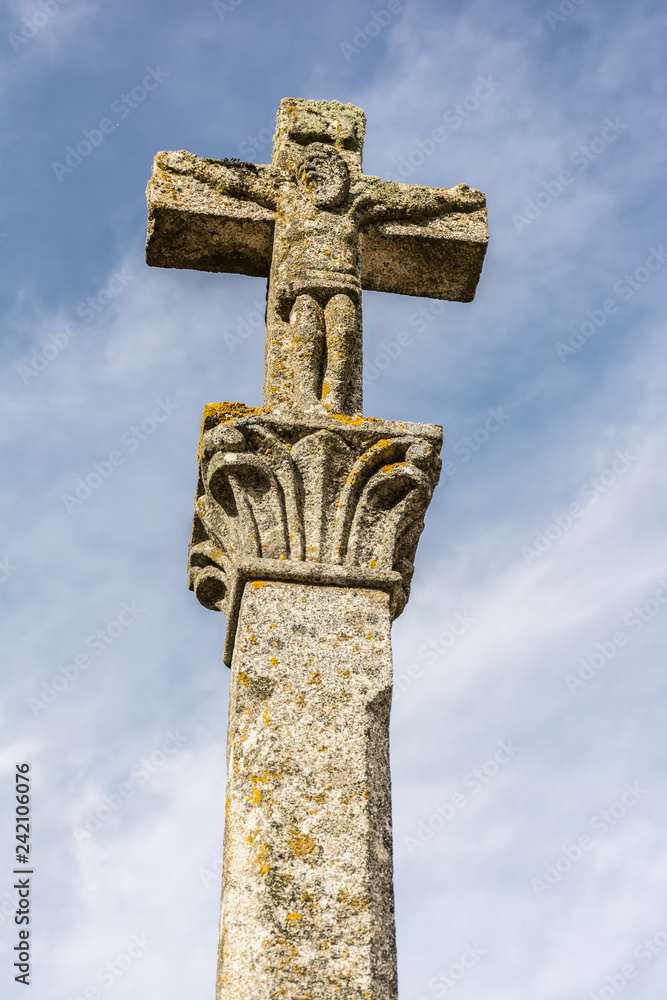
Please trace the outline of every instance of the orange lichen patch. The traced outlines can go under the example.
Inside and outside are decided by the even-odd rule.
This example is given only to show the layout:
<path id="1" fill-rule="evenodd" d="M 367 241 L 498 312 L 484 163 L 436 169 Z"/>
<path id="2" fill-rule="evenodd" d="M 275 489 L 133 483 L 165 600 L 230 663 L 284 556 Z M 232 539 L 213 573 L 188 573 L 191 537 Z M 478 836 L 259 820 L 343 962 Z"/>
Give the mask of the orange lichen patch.
<path id="1" fill-rule="evenodd" d="M 301 834 L 295 830 L 288 839 L 288 843 L 294 855 L 300 857 L 315 853 L 316 849 L 316 845 L 313 837 L 309 834 Z"/>
<path id="2" fill-rule="evenodd" d="M 275 666 L 273 667 L 277 666 L 278 662 L 276 657 L 272 657 L 270 660 L 271 665 Z"/>
<path id="3" fill-rule="evenodd" d="M 261 414 L 265 412 L 262 408 L 253 407 L 249 407 L 242 403 L 238 402 L 225 402 L 221 403 L 206 404 L 204 410 L 204 420 L 214 420 L 221 422 L 228 420 L 234 417 L 241 417 Z"/>
<path id="4" fill-rule="evenodd" d="M 247 687 L 249 682 L 249 678 L 246 672 L 240 672 L 238 676 L 239 680 L 241 681 L 243 685 Z"/>
<path id="5" fill-rule="evenodd" d="M 377 566 L 377 560 L 371 560 L 369 564 L 370 568 L 376 568 Z"/>
<path id="6" fill-rule="evenodd" d="M 382 467 L 380 471 L 386 474 L 397 468 L 406 466 L 408 464 L 405 462 L 396 462 Z"/>
<path id="7" fill-rule="evenodd" d="M 307 682 L 308 685 L 320 685 L 322 682 L 322 672 L 312 671 L 311 676 Z"/>
<path id="8" fill-rule="evenodd" d="M 205 431 L 209 429 L 216 424 L 226 422 L 230 422 L 233 417 L 241 417 L 270 412 L 260 408 L 248 407 L 241 403 L 237 402 L 224 402 L 219 404 L 207 404 L 204 409 L 200 434 L 200 439 L 197 456 L 199 462 L 201 449 L 201 439 Z"/>
<path id="9" fill-rule="evenodd" d="M 371 416 L 367 416 L 354 418 L 346 415 L 334 413 L 330 413 L 329 415 L 334 418 L 351 425 L 358 426 L 370 422 L 382 422 L 380 418 L 376 418 Z"/>
<path id="10" fill-rule="evenodd" d="M 342 889 L 339 889 L 337 896 L 339 902 L 350 907 L 357 914 L 368 908 L 369 904 L 369 901 L 357 896 L 351 896 Z"/>
<path id="11" fill-rule="evenodd" d="M 287 920 L 291 922 L 295 922 L 300 921 L 303 919 L 302 915 L 296 912 L 291 912 L 287 914 Z"/>
<path id="12" fill-rule="evenodd" d="M 282 780 L 282 774 L 276 772 L 264 771 L 261 775 L 251 774 L 249 779 L 253 786 L 253 794 L 246 800 L 252 804 L 258 804 L 261 800 L 261 789 L 257 786 L 263 785 L 270 781 L 277 781 Z"/>
<path id="13" fill-rule="evenodd" d="M 328 745 L 324 745 L 318 748 L 318 752 L 322 752 L 327 750 L 329 749 Z"/>
<path id="14" fill-rule="evenodd" d="M 262 715 L 262 720 L 265 726 L 271 725 L 271 720 L 268 713 L 268 706 L 266 706 Z"/>
<path id="15" fill-rule="evenodd" d="M 260 849 L 254 861 L 259 867 L 260 874 L 269 874 L 270 868 L 268 861 L 268 851 L 269 849 L 268 844 L 264 844 Z"/>
<path id="16" fill-rule="evenodd" d="M 324 381 L 322 385 L 322 394 L 321 398 L 324 399 L 329 394 L 330 390 L 330 388 L 326 382 Z"/>
<path id="17" fill-rule="evenodd" d="M 265 581 L 253 581 L 253 588 L 256 589 L 260 589 L 264 587 L 265 585 Z"/>

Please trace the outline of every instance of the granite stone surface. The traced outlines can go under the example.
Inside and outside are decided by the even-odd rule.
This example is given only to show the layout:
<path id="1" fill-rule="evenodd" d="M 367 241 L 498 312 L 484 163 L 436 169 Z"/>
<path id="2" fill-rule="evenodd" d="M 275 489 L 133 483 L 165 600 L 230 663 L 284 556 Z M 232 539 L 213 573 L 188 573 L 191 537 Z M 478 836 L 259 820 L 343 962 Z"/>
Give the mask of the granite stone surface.
<path id="1" fill-rule="evenodd" d="M 396 990 L 388 727 L 392 685 L 390 626 L 408 600 L 417 545 L 441 466 L 442 427 L 363 417 L 361 291 L 367 289 L 461 301 L 473 299 L 488 240 L 484 194 L 462 184 L 446 189 L 388 182 L 361 172 L 365 114 L 354 105 L 287 98 L 280 103 L 271 165 L 199 158 L 185 151 L 157 153 L 147 192 L 149 213 L 146 261 L 155 266 L 233 272 L 267 277 L 266 350 L 263 409 L 230 402 L 206 406 L 200 443 L 198 476 L 187 580 L 201 604 L 228 617 L 223 661 L 231 666 L 228 743 L 228 771 L 217 1000 L 395 1000 Z"/>
<path id="2" fill-rule="evenodd" d="M 441 428 L 434 425 L 330 415 L 254 410 L 235 403 L 208 407 L 204 417 L 200 450 L 200 466 L 189 560 L 189 585 L 204 606 L 224 612 L 228 620 L 224 659 L 230 664 L 243 584 L 257 573 L 288 581 L 372 586 L 389 592 L 392 618 L 400 614 L 407 602 L 418 540 L 424 525 L 424 516 L 440 473 Z"/>
<path id="3" fill-rule="evenodd" d="M 203 159 L 185 151 L 157 153 L 147 191 L 149 215 L 146 261 L 155 266 L 192 268 L 267 276 L 267 333 L 264 404 L 268 408 L 282 407 L 357 415 L 363 413 L 361 288 L 469 302 L 474 296 L 488 241 L 485 195 L 462 184 L 447 189 L 391 182 L 362 173 L 361 161 L 366 118 L 360 108 L 335 102 L 283 99 L 279 107 L 272 165 L 259 165 L 227 159 Z"/>
<path id="4" fill-rule="evenodd" d="M 245 583 L 231 673 L 228 742 L 228 779 L 217 1000 L 331 1000 L 393 1000 L 396 986 L 388 729 L 392 680 L 389 595 L 377 590 L 258 581 Z"/>

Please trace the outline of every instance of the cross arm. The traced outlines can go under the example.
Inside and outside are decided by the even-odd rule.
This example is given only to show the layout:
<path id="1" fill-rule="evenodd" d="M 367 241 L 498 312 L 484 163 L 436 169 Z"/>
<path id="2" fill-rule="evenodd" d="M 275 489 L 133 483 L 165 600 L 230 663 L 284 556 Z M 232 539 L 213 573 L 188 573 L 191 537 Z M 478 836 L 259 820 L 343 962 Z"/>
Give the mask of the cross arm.
<path id="1" fill-rule="evenodd" d="M 355 200 L 363 220 L 360 239 L 362 288 L 366 289 L 465 302 L 473 300 L 488 242 L 485 194 L 463 184 L 450 188 L 438 188 L 384 181 L 368 176 Z"/>
<path id="2" fill-rule="evenodd" d="M 246 274 L 256 276 L 268 276 L 271 262 L 276 198 L 280 177 L 279 171 L 272 166 L 202 159 L 184 151 L 157 153 L 147 191 L 149 215 L 146 260 L 148 265 Z"/>

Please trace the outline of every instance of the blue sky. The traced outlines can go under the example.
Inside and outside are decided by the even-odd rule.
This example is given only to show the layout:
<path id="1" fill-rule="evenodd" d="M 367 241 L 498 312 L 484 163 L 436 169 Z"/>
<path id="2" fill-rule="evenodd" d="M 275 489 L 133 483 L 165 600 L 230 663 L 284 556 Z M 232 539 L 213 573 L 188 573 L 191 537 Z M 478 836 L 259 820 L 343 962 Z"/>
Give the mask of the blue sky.
<path id="1" fill-rule="evenodd" d="M 31 761 L 34 859 L 32 1000 L 111 996 L 112 1000 L 214 996 L 224 792 L 228 670 L 220 664 L 225 620 L 199 606 L 184 581 L 203 405 L 228 399 L 261 405 L 264 335 L 252 323 L 265 289 L 262 279 L 147 268 L 145 188 L 155 151 L 182 148 L 209 157 L 238 156 L 268 163 L 276 108 L 282 96 L 350 101 L 367 111 L 365 172 L 443 187 L 464 182 L 487 193 L 491 240 L 476 299 L 461 305 L 365 292 L 366 414 L 443 424 L 445 469 L 420 542 L 410 604 L 392 630 L 397 692 L 391 718 L 395 883 L 401 998 L 493 1000 L 662 999 L 667 978 L 664 829 L 664 643 L 667 591 L 664 521 L 665 456 L 664 239 L 664 5 L 652 2 L 411 2 L 399 4 L 231 2 L 6 2 L 2 3 L 6 155 L 1 250 L 5 258 L 2 419 L 4 537 L 0 553 L 4 623 L 3 796 L 13 808 L 14 763 Z M 4 996 L 24 996 L 10 969 L 14 943 L 10 825 L 4 825 L 0 876 Z M 410 336 L 399 357 L 381 371 L 375 361 L 402 330 Z M 62 500 L 95 470 L 100 483 L 78 504 Z M 98 809 L 106 818 L 87 837 L 79 832 Z M 374 9 L 387 24 L 366 33 Z"/>

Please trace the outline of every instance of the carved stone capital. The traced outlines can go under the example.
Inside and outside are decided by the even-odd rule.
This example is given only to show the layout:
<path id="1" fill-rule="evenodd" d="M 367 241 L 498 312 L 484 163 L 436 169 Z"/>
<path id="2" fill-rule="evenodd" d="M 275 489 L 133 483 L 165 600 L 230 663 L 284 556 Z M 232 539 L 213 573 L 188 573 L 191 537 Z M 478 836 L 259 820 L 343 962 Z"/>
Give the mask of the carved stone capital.
<path id="1" fill-rule="evenodd" d="M 228 620 L 223 660 L 230 665 L 242 592 L 247 580 L 268 580 L 377 589 L 389 591 L 392 618 L 396 618 L 407 604 L 418 540 L 424 526 L 424 516 L 439 476 L 442 429 L 436 425 L 328 415 L 318 416 L 249 408 L 235 402 L 206 407 L 202 429 L 199 475 L 189 559 L 189 586 L 205 607 L 223 612 Z"/>

